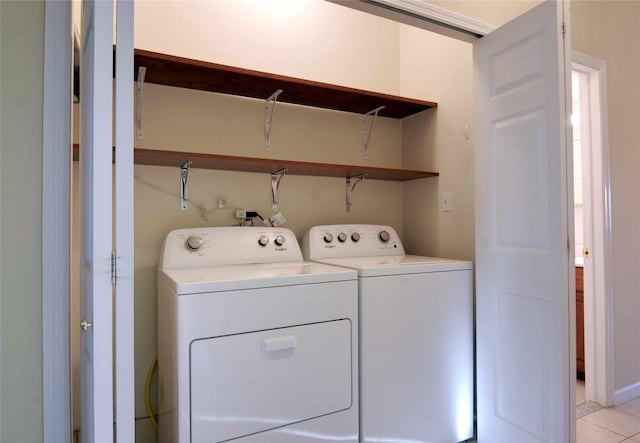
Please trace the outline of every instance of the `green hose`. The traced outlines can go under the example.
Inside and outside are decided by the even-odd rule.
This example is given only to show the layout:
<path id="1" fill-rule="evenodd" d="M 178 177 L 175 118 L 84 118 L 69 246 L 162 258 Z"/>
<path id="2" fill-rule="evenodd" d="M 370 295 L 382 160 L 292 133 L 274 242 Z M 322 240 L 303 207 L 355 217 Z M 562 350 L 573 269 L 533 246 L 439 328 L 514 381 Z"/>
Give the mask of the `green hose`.
<path id="1" fill-rule="evenodd" d="M 150 394 L 151 388 L 151 383 L 154 370 L 158 367 L 158 358 L 156 353 L 147 374 L 146 383 L 146 405 L 149 416 L 151 423 L 156 430 L 158 429 L 158 421 L 152 407 L 151 402 L 151 398 Z"/>

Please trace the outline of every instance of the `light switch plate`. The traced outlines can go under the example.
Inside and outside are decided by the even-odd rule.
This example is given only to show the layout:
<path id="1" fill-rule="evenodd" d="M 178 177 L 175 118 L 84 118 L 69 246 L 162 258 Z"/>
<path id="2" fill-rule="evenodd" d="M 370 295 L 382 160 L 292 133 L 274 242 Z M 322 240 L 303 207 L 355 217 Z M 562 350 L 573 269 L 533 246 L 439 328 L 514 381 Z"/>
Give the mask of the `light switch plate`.
<path id="1" fill-rule="evenodd" d="M 453 210 L 452 192 L 448 191 L 444 191 L 446 192 L 442 192 L 441 206 L 441 210 L 444 212 L 449 212 Z"/>

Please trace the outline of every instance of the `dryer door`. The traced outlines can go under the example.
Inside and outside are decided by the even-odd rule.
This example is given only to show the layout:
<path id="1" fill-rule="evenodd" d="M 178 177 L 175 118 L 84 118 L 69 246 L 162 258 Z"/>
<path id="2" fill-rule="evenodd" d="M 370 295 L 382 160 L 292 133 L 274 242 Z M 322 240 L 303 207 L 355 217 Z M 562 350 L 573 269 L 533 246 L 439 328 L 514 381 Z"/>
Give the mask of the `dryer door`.
<path id="1" fill-rule="evenodd" d="M 351 320 L 337 320 L 327 322 L 198 340 L 192 342 L 190 351 L 191 399 L 191 441 L 223 441 L 249 435 L 350 408 L 352 404 Z"/>

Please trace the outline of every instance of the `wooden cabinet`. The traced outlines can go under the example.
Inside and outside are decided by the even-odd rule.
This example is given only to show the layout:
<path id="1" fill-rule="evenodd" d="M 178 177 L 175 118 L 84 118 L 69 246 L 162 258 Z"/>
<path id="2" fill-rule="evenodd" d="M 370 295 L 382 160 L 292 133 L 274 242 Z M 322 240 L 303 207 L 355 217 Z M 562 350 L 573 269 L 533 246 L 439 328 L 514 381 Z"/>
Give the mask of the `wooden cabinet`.
<path id="1" fill-rule="evenodd" d="M 577 377 L 584 380 L 585 376 L 585 367 L 584 356 L 585 352 L 584 341 L 584 286 L 583 266 L 576 266 L 576 352 L 577 360 L 576 364 L 577 372 Z"/>

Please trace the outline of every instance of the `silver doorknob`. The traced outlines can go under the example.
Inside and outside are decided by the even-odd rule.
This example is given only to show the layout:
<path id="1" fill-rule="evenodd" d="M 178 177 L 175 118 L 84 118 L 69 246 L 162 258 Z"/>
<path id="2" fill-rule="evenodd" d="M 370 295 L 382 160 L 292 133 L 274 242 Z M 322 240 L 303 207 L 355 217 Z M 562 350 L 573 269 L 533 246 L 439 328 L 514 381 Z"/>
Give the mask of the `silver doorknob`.
<path id="1" fill-rule="evenodd" d="M 84 331 L 82 332 L 86 332 L 88 328 L 93 327 L 93 323 L 85 319 L 83 319 L 80 324 L 81 328 Z"/>

